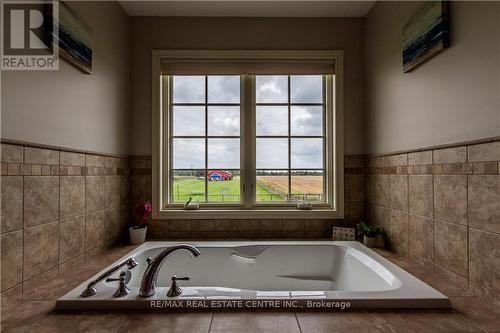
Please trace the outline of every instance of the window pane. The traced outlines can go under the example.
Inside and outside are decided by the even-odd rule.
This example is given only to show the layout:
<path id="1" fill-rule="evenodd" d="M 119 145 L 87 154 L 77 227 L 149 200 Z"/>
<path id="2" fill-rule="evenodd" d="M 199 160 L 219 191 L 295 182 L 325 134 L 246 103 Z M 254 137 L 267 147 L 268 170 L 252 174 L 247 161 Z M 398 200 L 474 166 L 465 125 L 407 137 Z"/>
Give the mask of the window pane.
<path id="1" fill-rule="evenodd" d="M 200 169 L 205 168 L 205 144 L 204 139 L 173 139 L 173 169 Z"/>
<path id="2" fill-rule="evenodd" d="M 205 103 L 205 76 L 173 76 L 173 103 Z"/>
<path id="3" fill-rule="evenodd" d="M 240 136 L 240 106 L 208 106 L 208 136 Z"/>
<path id="4" fill-rule="evenodd" d="M 213 169 L 208 171 L 207 175 L 208 185 L 208 196 L 207 201 L 212 202 L 240 202 L 240 170 L 227 170 Z"/>
<path id="5" fill-rule="evenodd" d="M 256 103 L 288 103 L 288 76 L 271 76 L 265 75 L 263 76 L 256 76 Z"/>
<path id="6" fill-rule="evenodd" d="M 256 175 L 256 201 L 287 201 L 288 193 L 288 172 L 280 170 L 257 170 Z"/>
<path id="7" fill-rule="evenodd" d="M 299 139 L 293 138 L 291 144 L 291 168 L 295 169 L 302 168 L 323 168 L 323 139 L 319 138 L 315 138 Z"/>
<path id="8" fill-rule="evenodd" d="M 208 76 L 208 103 L 240 103 L 240 76 Z"/>
<path id="9" fill-rule="evenodd" d="M 288 139 L 276 138 L 256 138 L 256 169 L 284 169 L 288 168 Z"/>
<path id="10" fill-rule="evenodd" d="M 291 135 L 294 136 L 300 135 L 309 136 L 321 136 L 323 133 L 323 129 L 322 125 L 323 121 L 323 106 L 291 106 Z"/>
<path id="11" fill-rule="evenodd" d="M 173 136 L 205 136 L 205 108 L 202 106 L 173 106 Z"/>
<path id="12" fill-rule="evenodd" d="M 288 135 L 288 106 L 256 106 L 256 135 Z"/>
<path id="13" fill-rule="evenodd" d="M 323 188 L 324 188 L 323 171 L 305 170 L 301 170 L 299 171 L 292 171 L 291 184 L 291 200 L 306 201 L 324 201 L 325 199 L 324 192 Z"/>
<path id="14" fill-rule="evenodd" d="M 240 139 L 208 139 L 208 168 L 217 168 L 236 169 L 240 168 Z"/>
<path id="15" fill-rule="evenodd" d="M 172 202 L 180 202 L 184 203 L 188 201 L 191 196 L 193 202 L 205 202 L 205 170 L 172 170 L 172 178 L 171 196 Z"/>
<path id="16" fill-rule="evenodd" d="M 291 103 L 323 103 L 323 80 L 321 75 L 291 75 L 290 78 L 291 99 Z"/>

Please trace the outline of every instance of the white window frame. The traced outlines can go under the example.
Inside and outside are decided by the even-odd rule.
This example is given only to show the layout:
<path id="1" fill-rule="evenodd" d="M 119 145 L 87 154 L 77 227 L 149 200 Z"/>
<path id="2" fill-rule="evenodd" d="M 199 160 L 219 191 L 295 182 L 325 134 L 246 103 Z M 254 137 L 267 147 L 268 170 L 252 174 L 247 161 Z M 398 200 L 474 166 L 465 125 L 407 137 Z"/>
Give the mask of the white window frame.
<path id="1" fill-rule="evenodd" d="M 343 94 L 343 50 L 329 51 L 242 51 L 226 50 L 222 51 L 204 50 L 152 50 L 152 183 L 153 219 L 211 219 L 215 218 L 226 219 L 281 219 L 285 218 L 310 219 L 342 219 L 344 215 L 344 187 Z M 198 210 L 184 210 L 180 204 L 165 204 L 168 192 L 165 186 L 169 168 L 164 165 L 168 152 L 168 130 L 168 110 L 163 85 L 167 81 L 162 78 L 161 65 L 162 59 L 209 59 L 219 61 L 226 59 L 276 60 L 283 59 L 314 60 L 331 60 L 335 67 L 335 80 L 334 89 L 326 89 L 326 110 L 334 110 L 326 113 L 326 151 L 324 156 L 326 168 L 326 190 L 331 199 L 331 203 L 315 205 L 312 210 L 299 210 L 294 203 L 248 204 L 252 198 L 255 186 L 255 172 L 247 172 L 255 169 L 255 159 L 247 162 L 242 148 L 241 153 L 241 164 L 242 184 L 251 184 L 251 189 L 241 188 L 241 194 L 243 199 L 241 204 L 209 204 Z M 240 137 L 241 145 L 253 148 L 247 156 L 255 156 L 255 137 L 244 133 L 255 133 L 255 112 L 248 112 L 243 115 Z M 254 91 L 243 85 L 255 85 L 253 77 L 242 74 L 241 99 L 241 109 L 251 109 L 255 107 L 255 96 L 244 96 L 245 91 Z M 330 81 L 327 86 L 333 86 Z"/>

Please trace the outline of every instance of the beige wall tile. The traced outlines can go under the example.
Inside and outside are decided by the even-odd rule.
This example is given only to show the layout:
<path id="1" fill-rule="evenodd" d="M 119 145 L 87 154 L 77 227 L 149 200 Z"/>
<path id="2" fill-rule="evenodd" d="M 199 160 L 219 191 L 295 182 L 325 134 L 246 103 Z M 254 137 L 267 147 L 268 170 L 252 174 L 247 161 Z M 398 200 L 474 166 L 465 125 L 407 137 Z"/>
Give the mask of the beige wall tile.
<path id="1" fill-rule="evenodd" d="M 259 230 L 264 231 L 274 231 L 281 230 L 282 222 L 283 221 L 276 219 L 277 220 L 270 219 L 272 220 L 260 220 L 259 223 Z"/>
<path id="2" fill-rule="evenodd" d="M 59 261 L 60 264 L 65 262 L 78 256 L 84 253 L 85 231 L 85 216 L 80 216 L 66 220 L 60 222 L 59 229 L 60 244 Z"/>
<path id="3" fill-rule="evenodd" d="M 30 227 L 53 221 L 59 219 L 59 177 L 55 176 L 28 176 L 24 178 L 24 227 Z"/>
<path id="4" fill-rule="evenodd" d="M 85 154 L 70 152 L 61 151 L 60 154 L 60 165 L 71 166 L 85 166 Z"/>
<path id="5" fill-rule="evenodd" d="M 357 202 L 365 201 L 366 185 L 366 179 L 365 175 L 361 174 L 355 174 L 351 175 L 346 175 L 345 190 L 346 195 L 345 199 L 346 201 Z"/>
<path id="6" fill-rule="evenodd" d="M 434 237 L 435 259 L 436 263 L 462 276 L 467 277 L 468 275 L 468 254 L 467 227 L 438 220 L 434 220 Z"/>
<path id="7" fill-rule="evenodd" d="M 411 165 L 426 165 L 431 164 L 433 163 L 432 158 L 432 152 L 430 149 L 429 151 L 425 151 L 410 153 L 408 155 L 408 164 Z"/>
<path id="8" fill-rule="evenodd" d="M 60 179 L 60 218 L 65 219 L 76 216 L 85 214 L 85 176 L 61 176 Z"/>
<path id="9" fill-rule="evenodd" d="M 171 220 L 170 222 L 169 220 L 170 226 L 170 231 L 175 232 L 187 232 L 191 231 L 191 220 Z M 231 220 L 226 220 L 229 221 Z M 217 225 L 216 228 L 217 230 Z"/>
<path id="10" fill-rule="evenodd" d="M 87 153 L 86 158 L 86 160 L 85 165 L 88 167 L 104 167 L 105 165 L 105 158 L 104 156 L 94 155 L 88 155 Z"/>
<path id="11" fill-rule="evenodd" d="M 22 146 L 6 144 L 1 144 L 1 148 L 0 146 L 1 152 L 1 162 L 4 163 L 23 163 L 23 148 Z"/>
<path id="12" fill-rule="evenodd" d="M 105 215 L 104 211 L 100 211 L 92 213 L 85 215 L 85 251 L 95 248 L 104 243 L 106 237 L 105 232 Z"/>
<path id="13" fill-rule="evenodd" d="M 390 205 L 391 208 L 395 208 L 401 210 L 408 211 L 408 175 L 390 175 L 389 178 Z"/>
<path id="14" fill-rule="evenodd" d="M 21 171 L 20 166 L 22 165 L 18 164 L 7 164 L 7 174 L 13 176 L 21 175 Z"/>
<path id="15" fill-rule="evenodd" d="M 409 251 L 413 253 L 422 258 L 426 259 L 433 260 L 434 254 L 433 241 L 434 223 L 433 219 L 421 216 L 410 214 L 409 217 Z"/>
<path id="16" fill-rule="evenodd" d="M 213 220 L 209 220 L 203 219 L 201 220 L 193 220 L 191 221 L 191 225 L 192 231 L 203 232 L 214 231 L 215 229 L 215 221 Z"/>
<path id="17" fill-rule="evenodd" d="M 222 220 L 215 220 L 215 231 L 221 232 L 230 231 L 236 231 L 237 229 L 237 225 L 239 224 L 233 220 L 228 219 L 224 219 Z"/>
<path id="18" fill-rule="evenodd" d="M 468 156 L 469 162 L 493 161 L 500 161 L 500 141 L 496 142 L 486 143 L 482 144 L 474 145 L 468 147 Z"/>
<path id="19" fill-rule="evenodd" d="M 86 193 L 85 197 L 86 203 L 86 211 L 87 213 L 99 210 L 105 208 L 106 202 L 105 203 L 106 196 L 105 187 L 105 176 L 86 176 Z"/>
<path id="20" fill-rule="evenodd" d="M 399 155 L 394 155 L 386 156 L 386 165 L 389 166 L 399 166 L 408 165 L 408 154 L 397 154 Z"/>
<path id="21" fill-rule="evenodd" d="M 366 221 L 366 207 L 365 202 L 346 202 L 345 205 L 345 215 L 344 222 L 349 222 L 353 227 L 355 223 L 358 223 L 362 221 Z M 285 223 L 283 220 L 283 224 Z"/>
<path id="22" fill-rule="evenodd" d="M 105 177 L 105 207 L 116 207 L 120 205 L 121 201 L 120 176 L 111 175 Z"/>
<path id="23" fill-rule="evenodd" d="M 20 284 L 22 281 L 23 245 L 23 232 L 21 231 L 14 232 L 1 235 L 0 239 L 1 245 L 1 277 L 0 281 L 1 285 L 1 291 L 2 291 Z"/>
<path id="24" fill-rule="evenodd" d="M 282 230 L 287 231 L 292 231 L 301 232 L 303 233 L 305 229 L 305 221 L 303 220 L 282 220 Z"/>
<path id="25" fill-rule="evenodd" d="M 479 283 L 500 293 L 500 235 L 484 232 L 470 228 L 469 230 L 470 261 L 469 265 L 470 279 Z"/>
<path id="26" fill-rule="evenodd" d="M 31 164 L 59 165 L 59 151 L 55 150 L 30 147 L 24 147 L 24 163 Z"/>
<path id="27" fill-rule="evenodd" d="M 409 212 L 412 213 L 432 217 L 433 215 L 433 175 L 409 175 Z"/>
<path id="28" fill-rule="evenodd" d="M 459 163 L 467 163 L 467 148 L 464 146 L 460 147 L 449 148 L 436 150 L 433 151 L 433 164 Z"/>
<path id="29" fill-rule="evenodd" d="M 469 220 L 469 225 L 474 228 L 493 232 L 500 234 L 500 175 L 469 175 L 468 198 Z"/>
<path id="30" fill-rule="evenodd" d="M 1 226 L 1 232 L 3 233 L 22 229 L 23 199 L 23 177 L 19 176 L 0 176 L 1 206 L 0 205 Z"/>
<path id="31" fill-rule="evenodd" d="M 59 233 L 58 235 L 59 221 L 46 224 L 30 228 L 24 230 L 24 246 L 23 255 L 24 259 L 23 264 L 23 280 L 25 281 L 37 275 L 57 266 L 59 255 Z"/>
<path id="32" fill-rule="evenodd" d="M 434 175 L 434 217 L 438 219 L 458 224 L 467 225 L 467 175 Z"/>
<path id="33" fill-rule="evenodd" d="M 390 208 L 383 206 L 378 205 L 374 205 L 370 207 L 371 213 L 371 223 L 379 225 L 385 230 L 386 234 L 389 234 L 390 230 Z"/>
<path id="34" fill-rule="evenodd" d="M 408 237 L 409 233 L 408 224 L 408 213 L 399 210 L 391 209 L 390 214 L 390 228 L 389 233 L 391 244 L 397 248 L 397 249 L 401 249 L 407 251 L 408 249 Z"/>
<path id="35" fill-rule="evenodd" d="M 374 178 L 374 190 L 375 202 L 380 205 L 389 206 L 389 176 L 387 175 L 375 175 Z"/>
<path id="36" fill-rule="evenodd" d="M 105 210 L 105 220 L 104 224 L 105 228 L 105 240 L 107 241 L 116 239 L 122 235 L 123 235 L 127 227 L 120 218 L 120 207 L 112 207 L 114 208 L 109 208 Z"/>

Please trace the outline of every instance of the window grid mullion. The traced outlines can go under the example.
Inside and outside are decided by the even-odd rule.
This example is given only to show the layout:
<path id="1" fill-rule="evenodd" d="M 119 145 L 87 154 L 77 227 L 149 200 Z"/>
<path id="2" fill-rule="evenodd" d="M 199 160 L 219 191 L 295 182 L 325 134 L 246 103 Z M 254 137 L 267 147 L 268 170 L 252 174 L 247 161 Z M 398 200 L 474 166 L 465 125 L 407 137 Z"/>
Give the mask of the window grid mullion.
<path id="1" fill-rule="evenodd" d="M 204 187 L 205 195 L 205 202 L 208 202 L 208 108 L 207 104 L 208 100 L 208 78 L 209 77 L 205 76 L 205 128 L 205 174 L 204 179 L 205 189 Z"/>
<path id="2" fill-rule="evenodd" d="M 287 83 L 288 113 L 288 201 L 291 201 L 292 197 L 291 186 L 291 105 L 290 107 L 291 99 L 291 89 L 290 85 L 291 81 L 290 79 L 290 75 L 287 76 L 288 85 Z"/>

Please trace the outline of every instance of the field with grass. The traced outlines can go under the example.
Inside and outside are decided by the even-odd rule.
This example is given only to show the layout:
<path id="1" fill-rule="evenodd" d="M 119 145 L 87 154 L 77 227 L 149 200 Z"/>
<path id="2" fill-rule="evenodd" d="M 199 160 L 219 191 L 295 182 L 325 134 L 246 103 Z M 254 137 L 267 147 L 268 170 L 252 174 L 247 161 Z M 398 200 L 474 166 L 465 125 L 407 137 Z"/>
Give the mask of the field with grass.
<path id="1" fill-rule="evenodd" d="M 191 196 L 194 202 L 205 202 L 205 187 L 204 180 L 191 176 L 175 176 L 173 184 L 172 193 L 174 202 L 186 202 Z M 285 176 L 257 176 L 257 201 L 282 201 L 286 200 L 288 191 L 288 178 Z M 239 176 L 235 176 L 232 180 L 226 181 L 208 181 L 208 202 L 236 202 L 240 201 L 240 180 Z M 323 191 L 323 180 L 321 176 L 292 176 L 292 190 L 294 197 L 302 200 L 306 199 L 305 194 L 310 195 L 312 199 L 317 200 Z"/>

